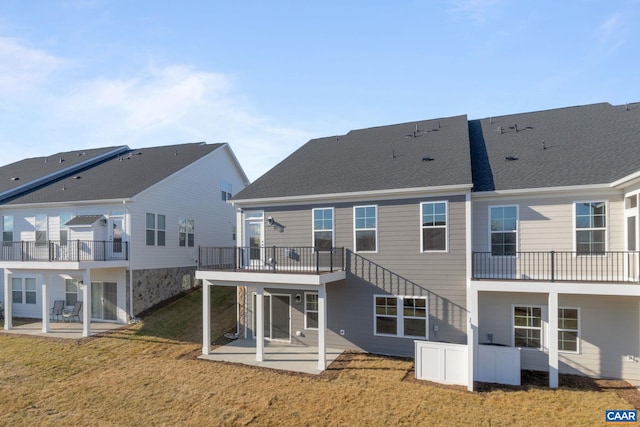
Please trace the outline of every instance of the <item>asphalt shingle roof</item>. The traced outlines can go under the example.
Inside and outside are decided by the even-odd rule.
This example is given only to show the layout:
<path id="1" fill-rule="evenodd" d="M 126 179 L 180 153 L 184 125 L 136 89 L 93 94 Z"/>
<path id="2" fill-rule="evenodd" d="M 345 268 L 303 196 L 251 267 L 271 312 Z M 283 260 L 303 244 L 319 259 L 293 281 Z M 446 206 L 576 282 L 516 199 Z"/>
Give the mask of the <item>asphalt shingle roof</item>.
<path id="1" fill-rule="evenodd" d="M 76 172 L 54 182 L 8 200 L 3 204 L 44 203 L 74 201 L 103 200 L 126 198 L 130 198 L 197 160 L 212 152 L 224 144 L 191 143 L 185 144 L 128 150 L 101 163 Z M 9 167 L 14 168 L 14 164 L 0 168 L 0 177 L 9 176 L 4 169 Z M 43 162 L 36 162 L 32 166 L 45 168 L 47 164 Z M 75 152 L 56 154 L 70 157 Z"/>
<path id="2" fill-rule="evenodd" d="M 466 115 L 385 126 L 352 131 L 345 135 L 315 139 L 307 143 L 234 197 L 233 200 L 327 194 L 379 190 L 472 184 L 467 121 Z"/>
<path id="3" fill-rule="evenodd" d="M 64 224 L 67 226 L 86 226 L 91 225 L 103 217 L 103 215 L 78 215 Z"/>
<path id="4" fill-rule="evenodd" d="M 640 170 L 640 103 L 614 106 L 608 103 L 587 105 L 474 120 L 469 122 L 474 184 L 474 191 L 484 191 L 600 184 L 610 183 Z"/>
<path id="5" fill-rule="evenodd" d="M 74 170 L 98 161 L 104 156 L 129 149 L 126 146 L 114 147 L 79 150 L 59 153 L 44 157 L 27 158 L 4 166 L 0 168 L 0 198 L 5 195 L 24 186 L 57 174 L 71 173 Z"/>

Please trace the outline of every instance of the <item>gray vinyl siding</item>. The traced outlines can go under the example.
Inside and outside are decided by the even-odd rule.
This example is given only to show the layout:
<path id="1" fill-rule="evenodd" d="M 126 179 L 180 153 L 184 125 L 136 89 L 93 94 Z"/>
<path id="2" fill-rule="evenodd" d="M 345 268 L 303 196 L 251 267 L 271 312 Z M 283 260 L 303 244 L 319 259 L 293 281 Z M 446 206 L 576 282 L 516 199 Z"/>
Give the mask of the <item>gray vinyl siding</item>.
<path id="1" fill-rule="evenodd" d="M 583 194 L 560 197 L 507 198 L 477 199 L 473 200 L 473 251 L 485 252 L 490 251 L 489 238 L 490 233 L 489 212 L 489 206 L 518 206 L 518 250 L 523 252 L 544 251 L 575 251 L 575 234 L 574 203 L 578 202 L 599 201 L 607 201 L 607 243 L 610 251 L 618 251 L 625 250 L 624 233 L 624 206 L 622 192 L 608 195 L 598 194 Z"/>
<path id="2" fill-rule="evenodd" d="M 636 382 L 640 381 L 640 338 L 638 333 L 640 298 L 586 295 L 559 295 L 559 307 L 577 307 L 580 311 L 580 344 L 578 353 L 559 352 L 559 373 L 583 375 L 592 377 L 619 378 Z M 542 294 L 508 293 L 481 292 L 479 296 L 479 342 L 487 342 L 487 334 L 493 334 L 493 342 L 499 344 L 512 345 L 512 305 L 535 305 L 543 307 L 543 341 L 548 333 L 547 296 Z M 525 349 L 521 351 L 521 368 L 548 372 L 548 355 L 544 350 Z M 627 356 L 633 356 L 636 360 L 628 360 Z"/>
<path id="3" fill-rule="evenodd" d="M 265 220 L 265 246 L 291 247 L 312 246 L 312 208 L 334 207 L 335 246 L 345 248 L 347 280 L 327 285 L 327 322 L 328 326 L 327 345 L 331 347 L 363 350 L 375 353 L 408 356 L 413 356 L 413 338 L 382 336 L 374 335 L 374 295 L 386 295 L 427 297 L 429 305 L 427 333 L 430 340 L 466 343 L 466 287 L 465 196 L 440 197 L 400 200 L 368 201 L 360 203 L 349 203 L 296 206 L 264 209 L 265 219 L 271 215 L 277 224 L 270 226 Z M 420 202 L 448 200 L 448 251 L 444 253 L 422 253 L 420 249 Z M 353 206 L 377 205 L 378 209 L 378 251 L 374 253 L 354 253 L 354 217 Z M 303 330 L 304 306 L 292 304 L 292 340 L 299 340 L 310 345 L 317 345 L 317 331 L 304 331 L 305 337 L 296 337 L 296 330 Z M 293 302 L 295 294 L 304 292 L 291 291 Z M 433 326 L 438 325 L 439 332 L 434 331 Z M 340 336 L 340 330 L 344 330 L 344 336 Z"/>

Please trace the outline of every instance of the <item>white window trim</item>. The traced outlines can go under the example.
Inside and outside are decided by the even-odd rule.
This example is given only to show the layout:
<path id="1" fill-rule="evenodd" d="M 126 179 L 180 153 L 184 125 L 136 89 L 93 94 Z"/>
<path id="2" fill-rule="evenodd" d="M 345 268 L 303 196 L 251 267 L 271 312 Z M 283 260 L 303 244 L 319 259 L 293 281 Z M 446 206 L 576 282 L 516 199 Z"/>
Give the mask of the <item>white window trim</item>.
<path id="1" fill-rule="evenodd" d="M 578 255 L 577 246 L 577 230 L 578 232 L 576 217 L 576 208 L 577 204 L 584 203 L 605 203 L 605 252 L 609 252 L 609 232 L 610 228 L 609 223 L 610 219 L 610 213 L 609 204 L 608 200 L 579 200 L 573 202 L 572 206 L 573 216 L 573 247 L 574 257 L 579 256 L 605 256 L 607 255 L 586 255 L 584 254 Z M 579 230 L 599 230 L 599 228 L 595 229 L 588 229 L 582 228 Z"/>
<path id="2" fill-rule="evenodd" d="M 145 246 L 157 246 L 157 237 L 156 233 L 157 229 L 157 214 L 155 213 L 149 212 L 145 212 Z M 153 244 L 149 244 L 147 240 L 147 232 L 149 231 L 152 230 L 153 232 L 154 239 Z M 153 228 L 149 228 L 147 222 L 147 216 L 149 215 L 153 215 L 154 219 L 154 224 Z"/>
<path id="3" fill-rule="evenodd" d="M 541 310 L 540 342 L 540 348 L 526 347 L 517 347 L 522 350 L 529 351 L 544 351 L 549 347 L 546 343 L 546 330 L 548 326 L 548 319 L 547 306 L 534 304 L 511 304 L 510 320 L 511 326 L 510 332 L 511 336 L 511 346 L 516 348 L 515 341 L 515 324 L 514 320 L 515 314 L 515 307 L 519 307 L 540 308 Z M 537 329 L 539 328 L 517 326 L 518 328 L 525 329 Z"/>
<path id="4" fill-rule="evenodd" d="M 12 236 L 12 240 L 8 240 L 5 242 L 10 242 L 15 241 L 15 237 L 14 228 L 15 228 L 14 221 L 14 216 L 12 215 L 3 215 L 1 218 L 2 222 L 0 225 L 1 228 L 2 226 L 2 237 L 3 237 L 2 241 L 4 242 L 4 233 L 6 232 L 10 232 Z M 5 227 L 5 218 L 11 218 L 11 230 L 6 230 Z"/>
<path id="5" fill-rule="evenodd" d="M 49 240 L 49 215 L 46 213 L 41 213 L 34 216 L 34 243 L 37 245 L 46 245 Z M 43 218 L 44 222 L 44 229 L 38 229 L 38 217 Z M 45 237 L 44 241 L 38 241 L 38 232 L 44 232 Z"/>
<path id="6" fill-rule="evenodd" d="M 437 201 L 433 201 L 421 202 L 419 206 L 420 235 L 420 247 L 419 249 L 421 253 L 449 253 L 449 204 L 447 200 L 439 200 Z M 422 222 L 423 210 L 423 205 L 428 204 L 436 204 L 439 203 L 445 203 L 445 209 L 446 223 L 444 227 L 440 226 L 429 226 L 425 228 L 445 228 L 445 250 L 424 250 L 424 240 L 423 231 L 425 227 Z"/>
<path id="7" fill-rule="evenodd" d="M 558 353 L 577 354 L 581 354 L 581 311 L 580 307 L 572 306 L 559 306 L 558 309 L 573 309 L 577 310 L 577 342 L 576 351 L 562 350 L 561 351 L 560 347 L 558 342 Z M 562 329 L 558 326 L 558 334 L 562 331 L 575 331 L 572 329 Z M 559 325 L 559 317 L 558 319 L 558 323 Z"/>
<path id="8" fill-rule="evenodd" d="M 332 230 L 331 228 L 332 236 L 332 248 L 336 247 L 335 246 L 335 211 L 334 207 L 322 207 L 318 208 L 312 208 L 312 235 L 311 242 L 315 252 L 316 243 L 315 245 L 315 210 L 325 210 L 330 209 L 332 213 Z M 329 231 L 327 230 L 317 230 L 320 231 Z"/>
<path id="9" fill-rule="evenodd" d="M 11 288 L 11 298 L 12 304 L 18 304 L 26 306 L 34 306 L 38 305 L 40 299 L 40 295 L 38 291 L 38 286 L 39 278 L 35 276 L 21 275 L 13 275 L 11 279 L 11 283 L 9 285 Z M 35 281 L 36 285 L 34 292 L 35 294 L 35 303 L 26 303 L 26 292 L 27 294 L 26 285 L 26 279 L 32 279 Z M 21 290 L 22 298 L 20 303 L 13 303 L 13 279 L 21 279 Z"/>
<path id="10" fill-rule="evenodd" d="M 308 327 L 307 322 L 307 314 L 308 312 L 315 313 L 319 314 L 319 310 L 307 310 L 307 295 L 314 295 L 318 296 L 318 292 L 304 292 L 304 298 L 303 302 L 304 306 L 304 329 L 307 330 L 318 330 L 318 328 Z"/>
<path id="11" fill-rule="evenodd" d="M 429 328 L 429 300 L 427 296 L 400 295 L 378 294 L 373 294 L 373 336 L 387 337 L 406 338 L 429 340 L 430 331 Z M 425 300 L 426 315 L 425 318 L 425 337 L 409 335 L 404 335 L 404 298 L 409 299 L 421 299 Z M 396 334 L 386 334 L 377 332 L 376 318 L 379 316 L 376 312 L 376 297 L 391 298 L 396 298 L 396 304 L 397 312 L 396 316 L 386 315 L 379 315 L 385 317 L 395 317 L 397 321 L 396 330 Z M 414 317 L 408 317 L 413 319 Z"/>
<path id="12" fill-rule="evenodd" d="M 506 205 L 492 205 L 488 206 L 488 250 L 490 258 L 496 257 L 497 258 L 517 258 L 520 251 L 520 239 L 519 241 L 520 234 L 519 229 L 520 225 L 519 208 L 519 204 L 510 204 Z M 516 255 L 493 255 L 492 246 L 492 235 L 493 233 L 491 229 L 491 212 L 492 208 L 505 208 L 508 207 L 516 207 L 516 227 L 515 231 L 516 235 Z"/>
<path id="13" fill-rule="evenodd" d="M 378 234 L 379 214 L 378 205 L 359 205 L 353 207 L 353 248 L 355 253 L 377 253 L 379 248 L 379 238 Z M 368 208 L 372 206 L 375 210 L 375 217 L 376 221 L 375 228 L 366 228 L 356 229 L 356 208 Z M 374 229 L 375 233 L 375 250 L 363 251 L 358 251 L 356 243 L 357 241 L 357 231 L 369 231 Z"/>

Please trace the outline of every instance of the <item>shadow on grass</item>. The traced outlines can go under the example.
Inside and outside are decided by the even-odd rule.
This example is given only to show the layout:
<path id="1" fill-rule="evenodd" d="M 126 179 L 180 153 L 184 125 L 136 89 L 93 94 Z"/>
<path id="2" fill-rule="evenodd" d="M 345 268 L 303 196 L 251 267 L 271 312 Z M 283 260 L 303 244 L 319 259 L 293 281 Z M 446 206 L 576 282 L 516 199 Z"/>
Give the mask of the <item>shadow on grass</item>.
<path id="1" fill-rule="evenodd" d="M 169 344 L 182 344 L 187 343 L 202 344 L 202 288 L 198 288 L 182 293 L 155 306 L 140 314 L 140 323 L 102 335 L 112 338 L 138 340 L 149 342 Z M 235 318 L 236 314 L 235 288 L 213 287 L 211 297 L 211 337 L 220 337 L 235 327 L 236 322 Z"/>

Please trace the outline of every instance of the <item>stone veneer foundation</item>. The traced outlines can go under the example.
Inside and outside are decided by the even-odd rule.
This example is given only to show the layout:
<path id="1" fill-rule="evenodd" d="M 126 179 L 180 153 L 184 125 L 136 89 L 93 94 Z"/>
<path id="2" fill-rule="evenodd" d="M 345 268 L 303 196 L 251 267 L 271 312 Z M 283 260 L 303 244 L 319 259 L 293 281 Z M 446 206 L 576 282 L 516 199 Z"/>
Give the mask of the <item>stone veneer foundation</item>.
<path id="1" fill-rule="evenodd" d="M 188 267 L 180 267 L 156 269 L 133 270 L 133 307 L 134 315 L 140 313 L 145 310 L 184 291 L 188 290 L 196 286 L 195 274 L 196 266 L 190 266 Z"/>

